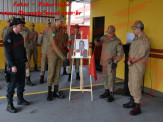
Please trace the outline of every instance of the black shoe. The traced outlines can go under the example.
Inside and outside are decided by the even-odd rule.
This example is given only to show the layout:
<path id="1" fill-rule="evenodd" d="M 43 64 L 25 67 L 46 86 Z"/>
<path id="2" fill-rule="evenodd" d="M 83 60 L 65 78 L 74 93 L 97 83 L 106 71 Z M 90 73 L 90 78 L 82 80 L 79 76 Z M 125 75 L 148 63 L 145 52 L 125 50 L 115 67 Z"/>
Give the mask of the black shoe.
<path id="1" fill-rule="evenodd" d="M 59 92 L 54 92 L 53 95 L 55 97 L 57 97 L 61 99 L 64 99 L 65 97 L 63 93 L 58 91 Z"/>
<path id="2" fill-rule="evenodd" d="M 63 75 L 68 75 L 67 71 L 65 71 L 64 70 Z"/>
<path id="3" fill-rule="evenodd" d="M 105 89 L 105 92 L 98 97 L 103 98 L 107 98 L 108 97 L 110 93 L 109 89 Z"/>
<path id="4" fill-rule="evenodd" d="M 76 73 L 76 80 L 80 80 L 80 78 L 79 73 Z"/>
<path id="5" fill-rule="evenodd" d="M 18 96 L 18 100 L 17 105 L 29 105 L 31 104 L 22 97 L 24 96 Z"/>
<path id="6" fill-rule="evenodd" d="M 26 84 L 30 86 L 34 86 L 35 85 L 31 82 L 30 77 L 31 76 L 27 77 L 26 76 L 27 83 Z"/>
<path id="7" fill-rule="evenodd" d="M 114 96 L 110 94 L 108 97 L 107 102 L 113 102 L 114 100 Z"/>
<path id="8" fill-rule="evenodd" d="M 63 75 L 68 75 L 67 70 L 66 72 L 66 68 L 64 68 Z"/>
<path id="9" fill-rule="evenodd" d="M 54 91 L 53 96 L 56 97 L 61 98 L 59 99 L 64 99 L 65 97 L 63 93 L 58 91 L 58 85 L 54 85 Z"/>
<path id="10" fill-rule="evenodd" d="M 37 67 L 37 65 L 35 65 L 34 70 L 35 71 L 39 71 Z"/>
<path id="11" fill-rule="evenodd" d="M 71 73 L 67 74 L 69 75 L 68 80 L 69 83 L 71 79 Z"/>
<path id="12" fill-rule="evenodd" d="M 123 105 L 124 108 L 133 108 L 135 105 L 133 97 L 130 97 L 130 101 L 128 103 L 124 104 Z"/>
<path id="13" fill-rule="evenodd" d="M 8 101 L 7 107 L 6 110 L 7 111 L 11 113 L 16 113 L 17 111 L 15 107 L 14 106 L 12 101 Z"/>
<path id="14" fill-rule="evenodd" d="M 49 86 L 48 87 L 48 94 L 47 101 L 52 101 L 53 97 L 52 98 L 52 93 L 51 88 L 53 87 Z"/>
<path id="15" fill-rule="evenodd" d="M 140 109 L 141 104 L 139 104 L 135 103 L 135 106 L 131 112 L 130 110 L 130 115 L 137 115 L 141 113 L 141 107 Z"/>
<path id="16" fill-rule="evenodd" d="M 40 78 L 40 84 L 43 84 L 44 82 L 44 75 L 41 75 Z"/>

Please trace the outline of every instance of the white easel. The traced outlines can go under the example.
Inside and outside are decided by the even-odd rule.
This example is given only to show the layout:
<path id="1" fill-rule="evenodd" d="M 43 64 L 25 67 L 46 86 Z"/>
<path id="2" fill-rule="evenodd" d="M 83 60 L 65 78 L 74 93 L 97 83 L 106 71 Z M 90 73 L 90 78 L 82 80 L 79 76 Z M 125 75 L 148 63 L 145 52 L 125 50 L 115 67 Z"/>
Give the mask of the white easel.
<path id="1" fill-rule="evenodd" d="M 70 84 L 69 99 L 70 102 L 71 98 L 71 92 L 74 91 L 81 91 L 83 94 L 84 91 L 91 92 L 91 101 L 93 101 L 93 97 L 92 82 L 92 78 L 90 74 L 90 89 L 84 89 L 83 82 L 83 59 L 85 58 L 81 57 L 75 57 L 75 55 L 76 43 L 74 43 L 76 41 L 73 42 L 74 44 L 74 46 L 73 50 L 74 48 L 73 52 L 72 61 L 72 65 L 71 70 L 72 68 L 71 73 L 71 79 Z M 76 58 L 80 58 L 80 89 L 72 89 L 72 83 L 73 69 L 74 59 L 78 59 Z M 88 56 L 87 59 L 89 59 L 89 63 L 90 65 L 91 57 L 91 56 Z M 82 31 L 81 33 L 81 40 L 82 38 Z M 76 36 L 75 34 L 75 38 L 76 40 Z M 88 36 L 87 34 L 87 38 L 88 40 Z"/>

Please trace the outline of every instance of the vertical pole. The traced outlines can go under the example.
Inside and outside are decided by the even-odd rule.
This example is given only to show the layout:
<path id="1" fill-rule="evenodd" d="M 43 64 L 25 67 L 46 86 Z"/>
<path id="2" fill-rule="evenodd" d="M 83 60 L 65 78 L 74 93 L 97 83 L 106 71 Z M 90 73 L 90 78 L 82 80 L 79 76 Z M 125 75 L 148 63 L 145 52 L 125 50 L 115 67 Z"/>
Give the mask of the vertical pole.
<path id="1" fill-rule="evenodd" d="M 70 28 L 71 22 L 70 24 L 71 20 L 71 15 L 70 13 L 68 16 L 68 24 L 67 31 L 69 38 L 70 36 Z M 72 1 L 69 1 L 69 14 L 71 11 L 71 9 Z"/>
<path id="2" fill-rule="evenodd" d="M 80 89 L 83 89 L 83 60 L 84 59 L 80 58 Z M 82 38 L 83 32 L 81 30 L 81 40 Z M 82 93 L 83 93 L 83 92 L 82 91 Z"/>
<path id="3" fill-rule="evenodd" d="M 69 102 L 71 100 L 71 96 L 72 82 L 73 70 L 74 58 L 74 54 L 75 56 L 74 52 L 75 54 L 74 50 L 76 47 L 75 41 L 76 39 L 76 34 L 73 42 L 74 44 L 73 52 L 73 56 L 71 58 L 72 60 L 71 65 L 72 63 L 71 70 L 71 74 L 70 85 L 69 98 Z"/>

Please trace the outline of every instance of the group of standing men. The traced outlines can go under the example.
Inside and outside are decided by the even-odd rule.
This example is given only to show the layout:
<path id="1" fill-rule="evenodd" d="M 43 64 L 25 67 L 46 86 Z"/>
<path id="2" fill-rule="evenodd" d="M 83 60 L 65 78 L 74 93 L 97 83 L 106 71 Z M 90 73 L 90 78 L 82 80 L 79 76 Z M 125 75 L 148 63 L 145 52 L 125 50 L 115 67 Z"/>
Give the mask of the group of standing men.
<path id="1" fill-rule="evenodd" d="M 129 114 L 132 115 L 137 115 L 141 113 L 141 87 L 142 81 L 145 71 L 150 51 L 150 41 L 146 34 L 144 32 L 144 25 L 142 21 L 138 20 L 134 24 L 131 28 L 132 29 L 135 36 L 130 46 L 128 61 L 129 73 L 129 80 L 128 84 L 130 93 L 130 100 L 128 103 L 124 104 L 123 105 L 124 108 L 133 108 L 133 110 L 131 110 Z M 117 64 L 123 57 L 124 53 L 122 44 L 119 38 L 116 36 L 115 31 L 115 27 L 111 24 L 106 32 L 108 34 L 103 36 L 98 40 L 99 41 L 95 40 L 95 45 L 98 46 L 102 45 L 102 49 L 101 56 L 100 64 L 102 65 L 102 73 L 104 84 L 105 92 L 98 97 L 102 98 L 108 98 L 107 101 L 110 102 L 114 101 L 114 86 L 116 74 L 116 70 Z"/>
<path id="2" fill-rule="evenodd" d="M 17 86 L 18 105 L 29 105 L 28 101 L 24 100 L 23 95 L 25 83 L 25 70 L 26 72 L 26 76 L 27 84 L 31 86 L 33 85 L 30 79 L 30 60 L 33 53 L 35 67 L 35 71 L 37 71 L 37 44 L 41 45 L 42 47 L 41 69 L 40 74 L 40 83 L 44 83 L 44 77 L 46 69 L 48 69 L 48 75 L 47 79 L 48 89 L 48 93 L 47 100 L 52 101 L 53 97 L 57 97 L 61 99 L 65 99 L 65 95 L 58 90 L 59 86 L 61 65 L 63 59 L 63 68 L 64 66 L 63 74 L 67 75 L 66 66 L 70 65 L 68 71 L 68 82 L 71 78 L 71 68 L 73 64 L 67 59 L 67 54 L 69 51 L 69 59 L 73 55 L 74 47 L 74 38 L 80 39 L 82 37 L 79 33 L 79 26 L 75 25 L 74 29 L 75 31 L 71 37 L 69 38 L 66 32 L 66 27 L 62 27 L 62 25 L 65 20 L 62 15 L 55 16 L 55 22 L 52 26 L 50 20 L 47 20 L 45 24 L 46 28 L 40 32 L 40 36 L 34 29 L 35 25 L 31 23 L 31 31 L 25 25 L 25 18 L 12 18 L 7 22 L 8 26 L 3 29 L 2 36 L 4 40 L 5 53 L 6 59 L 6 63 L 10 72 L 11 76 L 10 82 L 8 83 L 7 96 L 8 103 L 7 107 L 7 111 L 14 113 L 17 111 L 13 104 L 13 100 L 14 90 Z M 140 108 L 141 104 L 141 83 L 145 70 L 146 65 L 150 50 L 150 43 L 149 39 L 143 31 L 144 29 L 144 25 L 142 21 L 136 21 L 132 27 L 135 37 L 132 42 L 130 48 L 128 61 L 129 71 L 129 88 L 131 97 L 129 102 L 123 105 L 124 108 L 134 108 L 130 113 L 132 115 L 136 115 L 142 113 Z M 124 55 L 123 46 L 121 40 L 116 36 L 115 31 L 116 30 L 114 26 L 110 25 L 107 30 L 107 34 L 101 37 L 99 41 L 95 40 L 95 45 L 98 46 L 102 45 L 102 49 L 100 62 L 102 66 L 102 73 L 104 84 L 105 92 L 99 98 L 108 98 L 108 102 L 114 101 L 114 84 L 116 75 L 116 71 L 117 63 L 122 59 Z M 76 79 L 80 81 L 79 70 L 79 59 L 75 59 L 76 64 L 75 68 L 76 74 Z M 54 81 L 54 92 L 52 92 L 52 85 Z"/>
<path id="3" fill-rule="evenodd" d="M 26 50 L 28 62 L 30 63 L 30 60 L 33 54 L 34 65 L 35 63 L 34 71 L 38 71 L 37 66 L 37 58 L 38 56 L 37 47 L 38 33 L 34 30 L 35 26 L 33 22 L 30 26 L 31 30 L 30 30 L 26 27 L 25 26 L 25 18 L 22 16 L 20 17 L 21 19 L 24 23 L 22 24 L 23 26 L 23 28 L 21 32 L 20 33 L 23 37 L 23 38 L 22 42 L 24 39 L 24 46 Z M 3 29 L 2 34 L 2 39 L 5 40 L 5 38 L 13 29 L 13 27 L 10 27 L 10 25 L 15 18 L 14 16 L 12 17 L 11 18 L 7 20 L 7 26 Z M 27 82 L 26 84 L 30 86 L 31 86 L 35 85 L 31 82 L 30 77 L 30 67 L 26 69 L 26 78 Z M 7 67 L 7 59 L 5 63 L 6 65 Z"/>
<path id="4" fill-rule="evenodd" d="M 59 86 L 60 77 L 61 63 L 63 59 L 63 68 L 64 66 L 63 74 L 68 75 L 66 70 L 66 66 L 69 66 L 71 62 L 67 58 L 67 54 L 69 50 L 73 50 L 73 43 L 74 37 L 80 38 L 79 30 L 79 26 L 75 24 L 75 31 L 73 35 L 69 38 L 66 32 L 66 27 L 62 25 L 65 20 L 62 15 L 55 16 L 55 22 L 52 26 L 50 20 L 47 20 L 45 24 L 46 28 L 38 34 L 34 29 L 35 27 L 34 23 L 30 24 L 31 30 L 25 27 L 25 18 L 23 17 L 17 18 L 13 17 L 7 21 L 8 26 L 3 29 L 2 36 L 4 43 L 6 62 L 7 69 L 10 75 L 10 81 L 8 82 L 7 97 L 8 103 L 7 107 L 7 111 L 13 113 L 17 112 L 16 108 L 14 107 L 13 102 L 14 89 L 17 87 L 18 105 L 29 105 L 28 101 L 24 100 L 23 95 L 25 84 L 25 76 L 26 78 L 26 84 L 30 86 L 35 85 L 31 82 L 30 75 L 30 64 L 31 56 L 33 55 L 35 67 L 34 70 L 38 72 L 37 65 L 37 54 L 38 56 L 37 48 L 37 44 L 42 46 L 41 70 L 40 73 L 40 84 L 44 83 L 44 78 L 45 72 L 48 68 L 48 75 L 47 79 L 48 89 L 48 93 L 47 100 L 50 101 L 55 97 L 62 99 L 66 96 L 58 90 Z M 77 75 L 76 79 L 78 80 L 80 79 L 79 72 L 79 62 L 77 59 L 76 69 Z M 69 68 L 69 75 L 68 82 L 71 76 L 71 65 Z M 54 91 L 52 94 L 52 85 L 54 81 Z M 71 58 L 71 52 L 69 58 Z M 24 68 L 24 72 L 22 71 Z"/>

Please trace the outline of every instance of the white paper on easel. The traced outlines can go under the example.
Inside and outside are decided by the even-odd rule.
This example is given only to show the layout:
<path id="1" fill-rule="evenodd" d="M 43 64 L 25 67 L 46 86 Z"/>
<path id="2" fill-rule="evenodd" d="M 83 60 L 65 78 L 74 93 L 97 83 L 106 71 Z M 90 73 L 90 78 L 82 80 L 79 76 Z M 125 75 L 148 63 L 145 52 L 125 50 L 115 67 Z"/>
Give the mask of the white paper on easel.
<path id="1" fill-rule="evenodd" d="M 133 33 L 128 33 L 127 31 L 127 43 L 131 43 L 135 36 Z"/>
<path id="2" fill-rule="evenodd" d="M 76 52 L 75 55 L 76 58 L 80 58 L 80 52 Z"/>
<path id="3" fill-rule="evenodd" d="M 82 57 L 80 58 L 84 57 L 82 58 L 88 58 L 88 39 L 77 39 L 75 40 L 76 46 L 76 50 L 75 48 L 76 52 L 75 50 L 76 54 L 75 52 L 75 57 Z"/>

